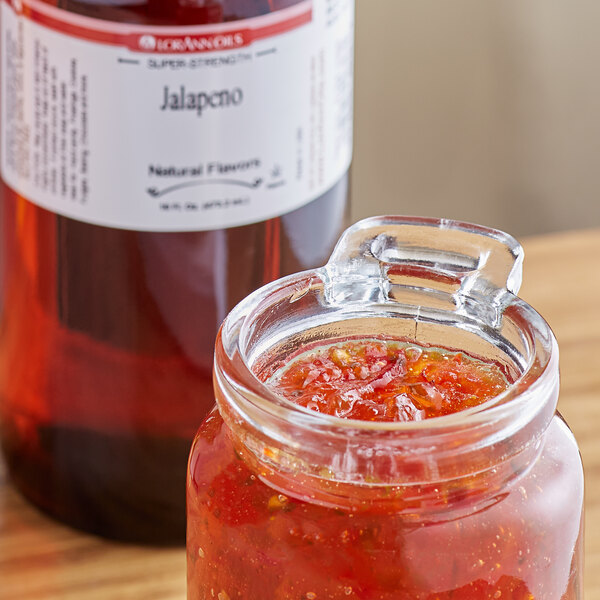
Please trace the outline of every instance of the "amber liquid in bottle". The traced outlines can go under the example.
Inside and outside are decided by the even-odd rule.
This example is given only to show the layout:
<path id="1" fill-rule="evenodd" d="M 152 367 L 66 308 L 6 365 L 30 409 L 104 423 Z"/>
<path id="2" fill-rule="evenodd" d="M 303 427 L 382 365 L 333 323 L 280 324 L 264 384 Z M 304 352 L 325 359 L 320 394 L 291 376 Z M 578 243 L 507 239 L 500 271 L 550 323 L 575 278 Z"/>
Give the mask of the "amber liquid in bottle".
<path id="1" fill-rule="evenodd" d="M 185 478 L 188 452 L 195 430 L 214 402 L 211 377 L 214 340 L 220 322 L 233 305 L 254 289 L 279 276 L 324 263 L 345 222 L 348 193 L 347 173 L 324 195 L 294 212 L 264 222 L 222 230 L 179 233 L 154 233 L 106 228 L 62 217 L 34 205 L 2 183 L 0 292 L 0 437 L 11 477 L 23 494 L 48 513 L 69 524 L 111 538 L 150 543 L 183 543 L 185 532 Z M 58 3 L 59 8 L 104 20 L 157 25 L 185 25 L 215 23 L 253 17 L 295 4 L 300 0 L 154 0 L 126 5 L 66 1 Z"/>

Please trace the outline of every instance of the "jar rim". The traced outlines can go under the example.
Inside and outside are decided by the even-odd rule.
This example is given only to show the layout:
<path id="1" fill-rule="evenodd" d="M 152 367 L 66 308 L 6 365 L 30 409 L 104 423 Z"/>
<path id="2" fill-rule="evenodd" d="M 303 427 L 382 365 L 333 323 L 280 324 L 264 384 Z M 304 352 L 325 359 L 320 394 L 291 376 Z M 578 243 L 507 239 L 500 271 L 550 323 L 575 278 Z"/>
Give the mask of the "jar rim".
<path id="1" fill-rule="evenodd" d="M 528 357 L 527 365 L 506 390 L 478 405 L 453 413 L 417 421 L 367 421 L 324 414 L 299 405 L 279 394 L 259 378 L 249 365 L 241 342 L 251 329 L 249 305 L 271 299 L 289 289 L 289 297 L 297 290 L 321 275 L 321 269 L 296 274 L 277 280 L 261 288 L 252 294 L 232 312 L 222 325 L 217 336 L 215 366 L 219 372 L 224 371 L 228 380 L 234 387 L 237 393 L 268 411 L 269 407 L 280 416 L 305 427 L 326 427 L 340 431 L 407 432 L 441 430 L 465 424 L 475 424 L 481 420 L 487 420 L 493 417 L 501 418 L 504 412 L 519 410 L 516 404 L 525 403 L 530 396 L 539 396 L 540 390 L 547 386 L 558 375 L 558 346 L 550 326 L 531 306 L 516 296 L 505 308 L 516 307 L 527 314 L 530 338 L 543 338 L 549 346 L 549 350 L 540 362 L 538 353 L 534 350 Z M 236 337 L 234 354 L 230 356 L 225 349 L 226 345 L 231 347 L 231 340 L 222 340 L 232 333 L 228 319 L 235 322 Z M 238 308 L 243 315 L 235 314 Z M 334 343 L 338 340 L 331 340 L 326 343 Z"/>

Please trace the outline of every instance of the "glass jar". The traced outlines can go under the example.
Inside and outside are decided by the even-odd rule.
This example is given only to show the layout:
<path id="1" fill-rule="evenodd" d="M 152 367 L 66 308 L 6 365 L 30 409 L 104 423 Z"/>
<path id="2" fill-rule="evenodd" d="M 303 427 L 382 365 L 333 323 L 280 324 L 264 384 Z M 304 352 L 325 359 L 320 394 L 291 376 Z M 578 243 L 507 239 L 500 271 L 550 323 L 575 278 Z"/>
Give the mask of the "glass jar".
<path id="1" fill-rule="evenodd" d="M 517 241 L 502 232 L 459 222 L 431 219 L 384 217 L 365 220 L 346 230 L 326 267 L 290 276 L 263 287 L 240 303 L 226 319 L 217 338 L 214 377 L 217 406 L 199 429 L 190 455 L 188 481 L 188 598 L 249 599 L 473 600 L 573 600 L 582 598 L 582 552 L 583 471 L 575 439 L 556 409 L 559 388 L 558 347 L 550 328 L 535 310 L 516 296 L 520 284 L 523 253 Z M 465 352 L 501 364 L 510 383 L 506 391 L 478 406 L 450 415 L 412 422 L 367 422 L 327 416 L 293 404 L 262 383 L 265 374 L 306 347 L 357 337 L 387 337 Z"/>
<path id="2" fill-rule="evenodd" d="M 17 0 L 2 3 L 0 40 L 8 58 L 1 77 L 0 284 L 0 442 L 13 483 L 30 501 L 66 523 L 108 537 L 147 543 L 185 543 L 185 465 L 197 425 L 213 406 L 212 363 L 216 332 L 226 313 L 251 291 L 278 277 L 324 263 L 347 221 L 352 116 L 353 1 L 301 0 Z"/>

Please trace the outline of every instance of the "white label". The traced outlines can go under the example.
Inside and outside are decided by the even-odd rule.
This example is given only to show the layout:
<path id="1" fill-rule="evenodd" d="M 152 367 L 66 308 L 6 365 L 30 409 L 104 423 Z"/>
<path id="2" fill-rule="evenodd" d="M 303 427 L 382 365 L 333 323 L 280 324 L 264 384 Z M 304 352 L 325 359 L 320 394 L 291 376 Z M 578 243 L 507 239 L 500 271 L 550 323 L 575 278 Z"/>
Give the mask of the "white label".
<path id="1" fill-rule="evenodd" d="M 352 103 L 354 0 L 308 0 L 272 14 L 226 24 L 189 27 L 157 27 L 109 22 L 75 15 L 35 0 L 1 0 L 1 80 L 1 170 L 6 183 L 29 200 L 56 213 L 94 224 L 145 231 L 176 231 L 218 229 L 260 221 L 287 213 L 322 195 L 348 170 L 352 151 Z"/>

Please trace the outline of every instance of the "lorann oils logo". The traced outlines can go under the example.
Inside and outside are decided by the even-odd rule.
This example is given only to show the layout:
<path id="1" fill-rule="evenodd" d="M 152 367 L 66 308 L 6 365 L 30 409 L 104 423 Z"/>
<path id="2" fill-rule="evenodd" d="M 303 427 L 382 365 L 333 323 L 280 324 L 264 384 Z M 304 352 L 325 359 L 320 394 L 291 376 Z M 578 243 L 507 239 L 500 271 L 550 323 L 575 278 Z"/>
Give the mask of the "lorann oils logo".
<path id="1" fill-rule="evenodd" d="M 243 31 L 236 31 L 223 33 L 207 35 L 161 36 L 156 36 L 149 34 L 141 35 L 138 40 L 138 45 L 140 50 L 147 52 L 181 53 L 190 52 L 204 52 L 235 49 L 247 45 L 247 41 Z"/>

